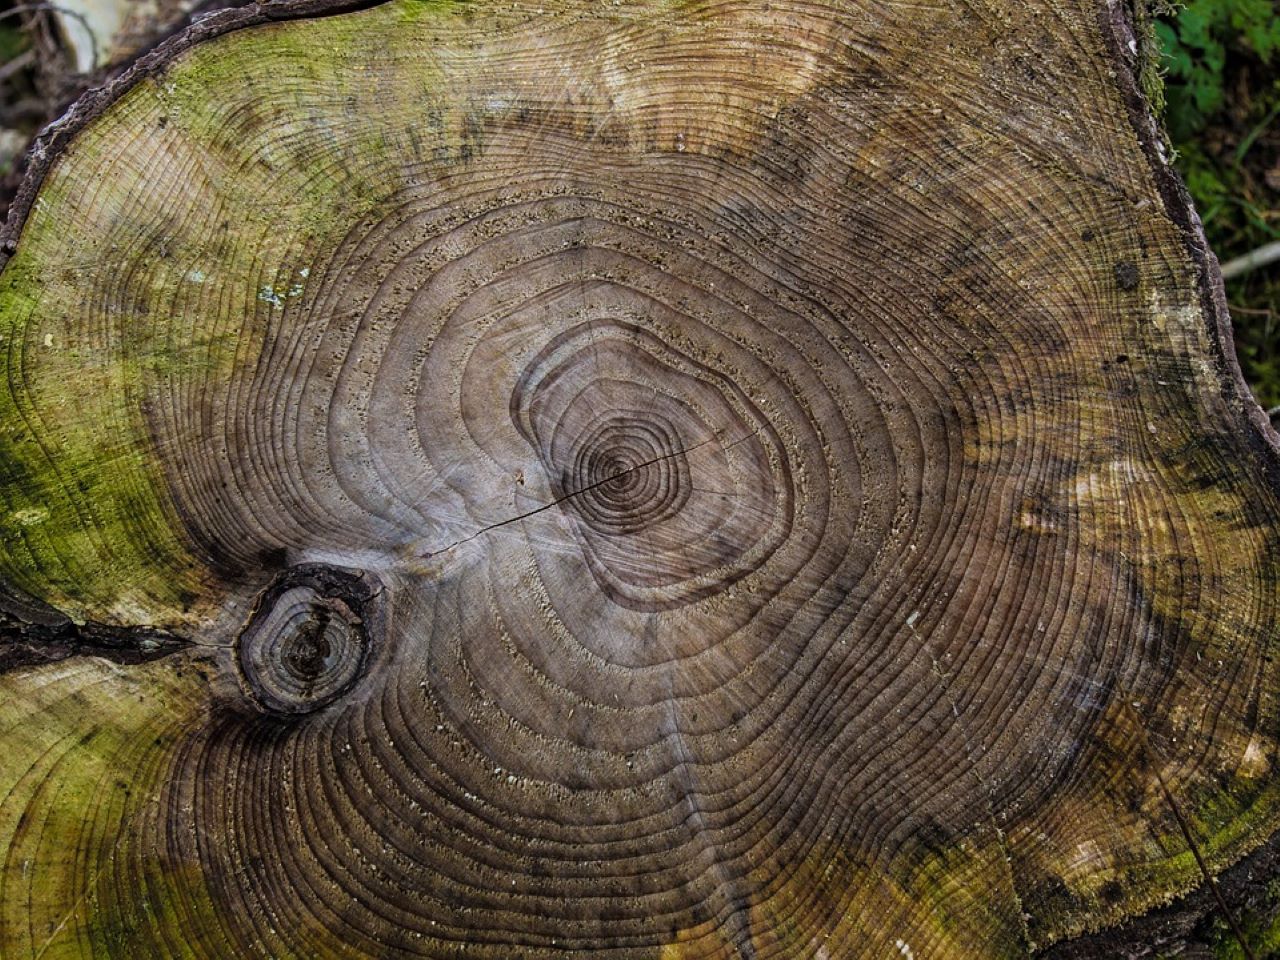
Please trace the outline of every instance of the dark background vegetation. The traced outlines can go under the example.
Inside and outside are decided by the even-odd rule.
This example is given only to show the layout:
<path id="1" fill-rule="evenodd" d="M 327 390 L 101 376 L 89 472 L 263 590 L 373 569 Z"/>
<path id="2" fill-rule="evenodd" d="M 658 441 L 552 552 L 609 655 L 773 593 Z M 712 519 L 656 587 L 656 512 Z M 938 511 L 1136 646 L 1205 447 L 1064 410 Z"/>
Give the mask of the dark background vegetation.
<path id="1" fill-rule="evenodd" d="M 18 180 L 22 157 L 31 138 L 42 126 L 57 116 L 58 109 L 77 88 L 77 78 L 50 11 L 37 4 L 0 0 L 0 210 L 6 209 Z"/>

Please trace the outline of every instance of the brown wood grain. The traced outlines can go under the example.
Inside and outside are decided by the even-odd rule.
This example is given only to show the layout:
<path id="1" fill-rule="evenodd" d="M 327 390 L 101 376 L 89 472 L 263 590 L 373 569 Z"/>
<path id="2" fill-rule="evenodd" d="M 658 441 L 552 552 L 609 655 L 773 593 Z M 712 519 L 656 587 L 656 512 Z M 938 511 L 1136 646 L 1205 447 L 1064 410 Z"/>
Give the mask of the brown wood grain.
<path id="1" fill-rule="evenodd" d="M 1137 89 L 1124 10 L 1092 3 L 725 2 L 511 5 L 394 0 L 378 5 L 272 4 L 218 14 L 162 47 L 48 133 L 10 227 L 0 297 L 6 379 L 0 393 L 0 575 L 14 652 L 0 661 L 0 957 L 1015 957 L 1115 925 L 1185 893 L 1262 845 L 1276 830 L 1276 441 L 1239 378 L 1215 266 Z"/>

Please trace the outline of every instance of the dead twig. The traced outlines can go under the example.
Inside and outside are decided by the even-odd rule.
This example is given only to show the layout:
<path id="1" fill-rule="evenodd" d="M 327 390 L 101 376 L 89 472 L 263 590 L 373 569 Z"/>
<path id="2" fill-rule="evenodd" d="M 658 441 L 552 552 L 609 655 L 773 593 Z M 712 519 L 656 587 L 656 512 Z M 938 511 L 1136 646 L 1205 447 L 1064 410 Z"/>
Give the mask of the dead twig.
<path id="1" fill-rule="evenodd" d="M 1230 279 L 1244 274 L 1260 267 L 1266 266 L 1280 259 L 1280 241 L 1272 241 L 1240 257 L 1234 258 L 1222 265 L 1221 271 L 1224 279 Z"/>

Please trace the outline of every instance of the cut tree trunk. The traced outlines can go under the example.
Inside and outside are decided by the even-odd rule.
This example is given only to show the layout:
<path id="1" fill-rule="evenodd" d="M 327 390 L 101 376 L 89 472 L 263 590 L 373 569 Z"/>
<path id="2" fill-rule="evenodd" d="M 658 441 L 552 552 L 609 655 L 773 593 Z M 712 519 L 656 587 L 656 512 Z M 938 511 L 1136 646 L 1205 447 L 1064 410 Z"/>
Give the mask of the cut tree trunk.
<path id="1" fill-rule="evenodd" d="M 1139 91 L 1127 11 L 1091 0 L 618 2 L 305 2 L 232 10 L 201 22 L 80 103 L 44 140 L 9 229 L 0 290 L 0 484 L 4 513 L 0 557 L 0 956 L 13 957 L 945 958 L 1111 955 L 1107 931 L 1200 887 L 1188 904 L 1230 926 L 1232 885 L 1207 882 L 1262 846 L 1280 827 L 1277 446 L 1235 367 L 1217 270 Z"/>

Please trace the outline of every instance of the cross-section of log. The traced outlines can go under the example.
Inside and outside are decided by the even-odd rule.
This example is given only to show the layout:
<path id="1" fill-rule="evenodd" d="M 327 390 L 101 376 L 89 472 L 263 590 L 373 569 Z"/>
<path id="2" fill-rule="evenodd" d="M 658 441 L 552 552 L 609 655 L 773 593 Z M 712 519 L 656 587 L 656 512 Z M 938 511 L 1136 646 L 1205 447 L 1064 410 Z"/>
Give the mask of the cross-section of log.
<path id="1" fill-rule="evenodd" d="M 8 632 L 0 677 L 0 954 L 7 958 L 751 958 L 1016 957 L 1122 921 L 1202 884 L 1262 843 L 1279 825 L 1276 450 L 1237 373 L 1211 263 L 1137 91 L 1124 12 L 1089 0 L 616 2 L 391 2 L 358 8 L 289 3 L 215 15 L 82 104 L 47 138 L 17 215 L 0 284 L 0 567 Z"/>

